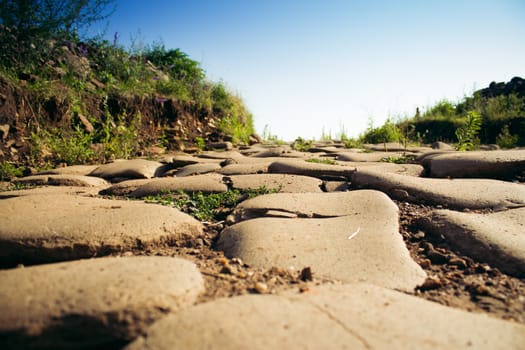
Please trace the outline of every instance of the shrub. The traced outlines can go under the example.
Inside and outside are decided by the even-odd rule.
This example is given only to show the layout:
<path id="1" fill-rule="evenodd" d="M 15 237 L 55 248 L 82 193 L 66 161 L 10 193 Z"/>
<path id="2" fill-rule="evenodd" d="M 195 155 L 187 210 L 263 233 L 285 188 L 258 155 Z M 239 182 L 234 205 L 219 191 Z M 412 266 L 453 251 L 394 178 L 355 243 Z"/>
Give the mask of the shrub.
<path id="1" fill-rule="evenodd" d="M 391 142 L 401 142 L 403 139 L 403 135 L 399 127 L 395 124 L 388 118 L 382 126 L 377 128 L 373 127 L 372 121 L 370 122 L 368 127 L 364 134 L 361 137 L 362 142 L 367 143 L 374 143 L 372 144 Z"/>
<path id="2" fill-rule="evenodd" d="M 55 128 L 47 130 L 42 130 L 38 133 L 34 132 L 31 135 L 31 142 L 32 152 L 36 159 L 51 160 L 56 163 L 65 163 L 69 165 L 80 164 L 89 162 L 93 160 L 95 154 L 91 148 L 92 139 L 91 135 L 76 127 L 73 131 L 68 131 L 63 129 Z"/>
<path id="3" fill-rule="evenodd" d="M 312 140 L 308 141 L 300 137 L 298 137 L 292 144 L 291 146 L 294 150 L 303 152 L 307 152 L 313 146 L 313 142 Z"/>
<path id="4" fill-rule="evenodd" d="M 3 161 L 4 162 L 0 162 L 0 181 L 8 181 L 16 177 L 19 177 L 23 176 L 23 171 L 22 169 L 17 167 L 13 164 L 9 162 Z"/>
<path id="5" fill-rule="evenodd" d="M 513 148 L 517 146 L 518 144 L 519 139 L 519 135 L 512 135 L 509 130 L 509 126 L 508 125 L 504 125 L 504 126 L 501 130 L 500 134 L 497 136 L 496 141 L 497 145 L 501 147 L 502 148 Z"/>

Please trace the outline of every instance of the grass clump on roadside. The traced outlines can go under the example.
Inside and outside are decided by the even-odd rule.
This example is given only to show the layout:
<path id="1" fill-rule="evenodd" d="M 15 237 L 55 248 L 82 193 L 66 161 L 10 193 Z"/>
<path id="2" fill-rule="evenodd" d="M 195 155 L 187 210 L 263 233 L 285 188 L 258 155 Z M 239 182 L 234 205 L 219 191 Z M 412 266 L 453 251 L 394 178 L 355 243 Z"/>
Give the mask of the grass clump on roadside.
<path id="1" fill-rule="evenodd" d="M 201 192 L 189 193 L 183 191 L 173 192 L 169 192 L 153 196 L 149 196 L 145 198 L 146 202 L 159 204 L 176 208 L 194 217 L 200 221 L 209 221 L 216 220 L 221 221 L 231 212 L 236 205 L 245 200 L 261 195 L 275 193 L 279 192 L 280 188 L 267 189 L 264 185 L 256 189 L 241 190 L 235 189 L 220 193 L 205 194 Z"/>
<path id="2" fill-rule="evenodd" d="M 300 137 L 298 137 L 292 144 L 291 146 L 294 150 L 302 152 L 306 152 L 310 150 L 313 146 L 313 143 L 315 143 L 311 140 L 306 140 Z"/>
<path id="3" fill-rule="evenodd" d="M 23 175 L 23 169 L 18 167 L 10 162 L 4 161 L 0 163 L 0 181 L 9 181 L 17 177 L 22 177 Z"/>

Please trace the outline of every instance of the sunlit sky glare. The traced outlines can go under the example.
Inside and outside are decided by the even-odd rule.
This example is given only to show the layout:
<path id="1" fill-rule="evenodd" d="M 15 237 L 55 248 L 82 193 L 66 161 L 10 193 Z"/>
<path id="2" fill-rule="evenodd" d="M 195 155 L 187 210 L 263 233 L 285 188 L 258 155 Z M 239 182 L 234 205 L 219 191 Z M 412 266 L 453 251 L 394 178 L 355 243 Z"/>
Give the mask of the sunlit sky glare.
<path id="1" fill-rule="evenodd" d="M 348 136 L 357 136 L 365 130 L 371 117 L 375 126 L 383 124 L 387 117 L 397 118 L 414 115 L 417 106 L 423 109 L 445 98 L 455 102 L 494 81 L 508 81 L 515 76 L 525 77 L 525 0 L 243 0 L 116 0 L 116 12 L 105 22 L 91 29 L 111 40 L 118 31 L 120 44 L 137 46 L 161 42 L 168 48 L 179 48 L 200 64 L 212 81 L 222 81 L 235 93 L 241 96 L 254 118 L 256 129 L 261 135 L 266 124 L 271 133 L 289 142 L 297 137 L 320 139 L 323 130 L 336 138 L 343 129 Z"/>

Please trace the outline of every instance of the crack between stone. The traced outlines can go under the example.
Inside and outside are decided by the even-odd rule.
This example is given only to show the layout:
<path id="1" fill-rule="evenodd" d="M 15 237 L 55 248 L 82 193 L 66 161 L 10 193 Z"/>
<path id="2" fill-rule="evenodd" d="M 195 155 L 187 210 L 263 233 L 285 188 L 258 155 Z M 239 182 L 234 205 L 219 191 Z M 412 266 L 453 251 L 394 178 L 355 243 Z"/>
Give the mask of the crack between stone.
<path id="1" fill-rule="evenodd" d="M 332 321 L 338 325 L 346 331 L 347 333 L 360 341 L 366 349 L 373 349 L 373 347 L 367 342 L 365 338 L 360 335 L 355 331 L 352 329 L 348 327 L 340 320 L 335 316 L 332 314 L 327 310 L 323 308 L 319 305 L 314 302 L 309 301 L 305 301 L 309 304 L 318 310 L 325 315 Z"/>
<path id="2" fill-rule="evenodd" d="M 274 215 L 266 216 L 268 212 L 273 212 L 277 213 L 290 214 L 294 215 L 298 218 L 336 218 L 345 216 L 349 215 L 323 215 L 316 213 L 308 214 L 297 211 L 269 208 L 265 208 L 263 209 L 245 209 L 243 214 L 247 214 L 250 218 L 255 217 L 274 217 Z"/>

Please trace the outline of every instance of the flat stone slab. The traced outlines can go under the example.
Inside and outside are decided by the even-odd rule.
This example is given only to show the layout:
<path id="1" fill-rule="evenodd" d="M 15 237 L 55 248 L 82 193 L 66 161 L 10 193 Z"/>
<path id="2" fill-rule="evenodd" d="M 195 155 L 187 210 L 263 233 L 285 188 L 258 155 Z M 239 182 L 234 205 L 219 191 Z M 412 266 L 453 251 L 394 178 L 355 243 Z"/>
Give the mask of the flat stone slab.
<path id="1" fill-rule="evenodd" d="M 241 204 L 245 215 L 243 219 L 257 216 L 267 216 L 237 223 L 223 230 L 217 243 L 217 248 L 230 258 L 237 257 L 249 265 L 266 268 L 270 268 L 274 266 L 297 270 L 310 267 L 315 275 L 347 282 L 364 281 L 386 287 L 407 290 L 412 290 L 425 280 L 426 275 L 419 265 L 412 260 L 399 232 L 398 217 L 398 208 L 385 194 L 375 191 L 356 191 L 343 193 L 299 194 L 275 194 L 260 196 Z"/>
<path id="2" fill-rule="evenodd" d="M 429 147 L 419 147 L 409 146 L 405 147 L 405 145 L 401 143 L 397 142 L 386 142 L 388 143 L 371 144 L 367 144 L 363 145 L 363 148 L 374 151 L 397 152 L 404 152 L 419 153 L 427 151 L 433 149 Z"/>
<path id="3" fill-rule="evenodd" d="M 221 159 L 216 159 L 202 158 L 196 157 L 186 154 L 176 154 L 171 157 L 170 160 L 173 166 L 177 168 L 193 164 L 198 164 L 209 163 L 218 164 L 223 160 Z"/>
<path id="4" fill-rule="evenodd" d="M 144 336 L 138 338 L 125 349 L 129 350 L 150 349 L 232 349 L 396 349 L 521 349 L 525 343 L 525 326 L 515 323 L 496 319 L 447 307 L 406 294 L 365 284 L 347 284 L 349 285 L 313 287 L 306 293 L 281 295 L 249 295 L 222 299 L 188 308 L 166 317 L 153 324 Z"/>
<path id="5" fill-rule="evenodd" d="M 63 174 L 59 175 L 36 175 L 20 178 L 14 181 L 14 183 L 30 185 L 44 185 L 57 186 L 98 187 L 108 187 L 110 184 L 105 180 L 101 178 L 97 177 L 80 175 L 70 174 Z"/>
<path id="6" fill-rule="evenodd" d="M 214 163 L 202 163 L 200 164 L 193 164 L 182 167 L 175 171 L 175 176 L 180 177 L 190 176 L 208 173 L 217 171 L 217 170 L 221 169 L 221 165 Z"/>
<path id="7" fill-rule="evenodd" d="M 289 146 L 283 147 L 285 146 L 276 146 L 278 147 L 274 147 L 263 149 L 260 150 L 260 151 L 250 154 L 250 157 L 262 158 L 271 157 L 280 157 L 284 155 L 285 153 L 290 152 L 292 151 Z"/>
<path id="8" fill-rule="evenodd" d="M 524 278 L 525 274 L 525 208 L 518 208 L 495 213 L 486 214 L 466 213 L 447 210 L 435 210 L 428 219 L 422 221 L 425 227 L 431 232 L 437 235 L 442 235 L 453 245 L 463 253 L 470 256 L 479 261 L 486 262 L 509 274 Z"/>
<path id="9" fill-rule="evenodd" d="M 115 184 L 99 192 L 102 195 L 107 195 L 124 196 L 128 195 L 143 185 L 144 185 L 154 180 L 148 179 L 136 179 L 132 180 L 126 180 Z"/>
<path id="10" fill-rule="evenodd" d="M 2 310 L 0 317 L 0 336 L 4 345 L 9 344 L 8 348 L 63 348 L 119 348 L 145 331 L 149 325 L 167 313 L 193 304 L 198 296 L 204 289 L 204 283 L 199 271 L 193 263 L 179 258 L 165 257 L 143 257 L 111 258 L 107 257 L 0 271 L 0 306 Z"/>
<path id="11" fill-rule="evenodd" d="M 354 168 L 354 170 L 358 171 L 362 169 L 368 169 L 386 173 L 394 173 L 398 174 L 418 177 L 424 174 L 425 170 L 424 167 L 418 164 L 400 164 L 385 162 L 353 162 L 339 161 L 337 163 L 345 166 Z"/>
<path id="12" fill-rule="evenodd" d="M 229 150 L 231 151 L 209 151 L 203 152 L 197 156 L 199 157 L 197 158 L 221 160 L 244 158 L 244 155 L 237 151 Z"/>
<path id="13" fill-rule="evenodd" d="M 511 180 L 518 176 L 523 176 L 525 173 L 525 150 L 500 150 L 498 151 L 488 151 L 456 152 L 432 157 L 428 162 L 429 174 L 431 177 L 476 178 L 487 178 L 507 180 Z"/>
<path id="14" fill-rule="evenodd" d="M 129 194 L 131 197 L 141 197 L 152 196 L 169 192 L 177 192 L 181 191 L 188 192 L 217 193 L 227 192 L 228 188 L 223 180 L 223 176 L 218 174 L 202 174 L 204 175 L 199 175 L 184 177 L 173 177 L 153 179 L 138 188 Z"/>
<path id="15" fill-rule="evenodd" d="M 60 194 L 69 195 L 86 196 L 91 197 L 95 196 L 100 192 L 100 188 L 96 187 L 74 186 L 43 186 L 41 187 L 37 187 L 20 190 L 14 190 L 10 191 L 0 192 L 0 199 L 4 199 L 23 196 L 36 195 L 55 195 Z"/>
<path id="16" fill-rule="evenodd" d="M 164 170 L 166 166 L 159 162 L 142 159 L 135 159 L 131 160 L 117 160 L 111 163 L 105 164 L 100 166 L 91 172 L 89 175 L 99 177 L 106 179 L 125 178 L 133 179 L 134 178 L 152 178 L 160 175 Z"/>
<path id="17" fill-rule="evenodd" d="M 87 175 L 100 166 L 96 165 L 72 165 L 74 166 L 70 166 L 53 169 L 48 170 L 40 172 L 36 175 L 62 175 L 66 174 L 75 175 Z"/>
<path id="18" fill-rule="evenodd" d="M 487 208 L 502 209 L 525 205 L 525 186 L 518 184 L 496 180 L 484 179 L 441 179 L 421 178 L 377 171 L 370 169 L 361 169 L 351 176 L 352 186 L 376 189 L 382 191 L 399 200 L 415 202 L 423 201 L 435 205 L 442 205 L 454 209 L 462 209 L 466 208 L 475 209 L 483 209 Z"/>
<path id="19" fill-rule="evenodd" d="M 203 233 L 202 224 L 190 216 L 170 207 L 134 201 L 123 201 L 58 194 L 54 195 L 30 195 L 0 200 L 0 264 L 26 264 L 76 259 L 104 255 L 116 251 L 125 251 L 146 246 L 170 244 L 191 240 Z"/>
<path id="20" fill-rule="evenodd" d="M 270 173 L 280 173 L 300 175 L 322 178 L 329 176 L 349 178 L 355 172 L 355 168 L 348 167 L 346 166 L 307 162 L 302 160 L 283 160 L 274 162 L 269 166 L 268 171 Z"/>
<path id="21" fill-rule="evenodd" d="M 316 178 L 298 175 L 278 174 L 250 174 L 246 175 L 235 175 L 227 177 L 227 181 L 231 183 L 231 186 L 235 189 L 243 190 L 256 189 L 263 187 L 269 190 L 276 190 L 280 192 L 297 193 L 311 192 L 316 193 L 322 192 L 321 187 L 322 181 Z"/>
<path id="22" fill-rule="evenodd" d="M 240 203 L 235 209 L 233 213 L 236 222 L 244 221 L 249 219 L 270 216 L 279 217 L 279 212 L 287 217 L 302 218 L 332 218 L 346 216 L 354 216 L 375 208 L 382 209 L 384 214 L 393 216 L 397 219 L 397 210 L 392 201 L 382 193 L 374 190 L 356 190 L 358 191 L 325 193 L 321 194 L 315 193 L 277 193 L 259 196 L 247 200 Z"/>
<path id="23" fill-rule="evenodd" d="M 268 173 L 268 167 L 270 163 L 252 163 L 250 164 L 244 163 L 240 164 L 230 164 L 225 166 L 216 172 L 225 175 L 236 175 L 257 174 Z"/>
<path id="24" fill-rule="evenodd" d="M 352 152 L 340 152 L 337 156 L 337 160 L 345 161 L 358 162 L 378 162 L 382 161 L 382 159 L 391 157 L 396 158 L 402 157 L 404 153 L 394 152 L 369 152 L 371 153 L 364 152 L 360 153 Z"/>

